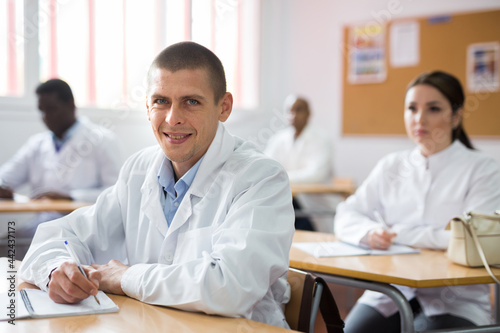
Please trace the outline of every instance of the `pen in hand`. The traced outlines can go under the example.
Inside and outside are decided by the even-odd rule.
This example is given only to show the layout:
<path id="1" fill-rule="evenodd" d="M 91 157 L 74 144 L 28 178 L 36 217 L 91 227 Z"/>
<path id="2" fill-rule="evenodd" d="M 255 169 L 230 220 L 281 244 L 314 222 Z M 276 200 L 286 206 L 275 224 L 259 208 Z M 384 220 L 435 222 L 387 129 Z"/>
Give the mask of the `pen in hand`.
<path id="1" fill-rule="evenodd" d="M 380 213 L 376 210 L 374 210 L 374 214 L 376 221 L 380 223 L 386 232 L 391 232 L 391 229 L 382 217 Z"/>
<path id="2" fill-rule="evenodd" d="M 80 264 L 76 255 L 73 251 L 71 247 L 69 245 L 67 241 L 64 241 L 64 244 L 71 257 L 76 264 L 78 268 L 85 278 L 88 279 L 88 278 Z M 96 295 L 94 295 L 94 297 L 97 303 L 100 305 L 100 303 Z"/>

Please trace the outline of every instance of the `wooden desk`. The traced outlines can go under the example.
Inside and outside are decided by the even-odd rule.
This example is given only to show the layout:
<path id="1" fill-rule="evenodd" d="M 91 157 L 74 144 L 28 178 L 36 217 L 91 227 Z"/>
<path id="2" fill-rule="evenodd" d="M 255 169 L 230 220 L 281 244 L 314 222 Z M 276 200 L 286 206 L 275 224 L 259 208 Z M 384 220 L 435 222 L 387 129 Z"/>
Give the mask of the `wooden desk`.
<path id="1" fill-rule="evenodd" d="M 292 247 L 290 253 L 290 267 L 296 268 L 317 273 L 330 282 L 383 292 L 393 299 L 400 309 L 403 331 L 408 332 L 414 332 L 413 325 L 413 315 L 408 302 L 400 292 L 388 284 L 395 284 L 418 288 L 429 287 L 439 287 L 474 284 L 493 283 L 492 279 L 484 268 L 469 268 L 452 263 L 445 255 L 443 251 L 422 250 L 420 254 L 413 254 L 381 256 L 324 257 L 319 259 L 296 248 Z M 296 231 L 292 242 L 311 242 L 316 241 L 320 242 L 337 240 L 334 235 L 314 232 Z M 497 324 L 500 317 L 498 306 L 499 302 L 499 289 L 497 284 L 496 289 L 496 304 Z M 500 275 L 500 269 L 493 269 L 495 274 Z M 500 325 L 494 328 L 498 332 Z"/>
<path id="2" fill-rule="evenodd" d="M 63 200 L 52 200 L 44 199 L 42 200 L 31 200 L 27 202 L 18 202 L 11 200 L 0 200 L 0 213 L 20 213 L 35 212 L 50 211 L 67 212 L 71 212 L 76 209 L 82 207 L 86 206 L 91 205 L 91 203 L 79 202 L 75 201 Z"/>
<path id="3" fill-rule="evenodd" d="M 346 198 L 355 192 L 356 188 L 352 183 L 344 183 L 340 182 L 338 183 L 334 182 L 330 184 L 291 184 L 292 195 L 294 196 L 298 194 L 336 194 L 341 195 L 344 200 Z"/>
<path id="4" fill-rule="evenodd" d="M 118 313 L 38 319 L 28 319 L 16 320 L 14 326 L 5 322 L 0 322 L 0 332 L 6 332 L 90 332 L 94 333 L 105 332 L 161 332 L 165 331 L 178 333 L 211 332 L 231 332 L 251 332 L 276 333 L 293 331 L 241 318 L 228 318 L 188 312 L 159 306 L 150 305 L 128 297 L 108 294 L 108 295 L 120 308 Z M 5 292 L 7 288 L 5 273 L 7 269 L 7 258 L 0 258 L 0 269 L 2 273 L 0 277 L 0 292 Z M 23 282 L 20 288 L 33 286 Z M 1 309 L 5 309 L 4 305 L 0 305 Z"/>

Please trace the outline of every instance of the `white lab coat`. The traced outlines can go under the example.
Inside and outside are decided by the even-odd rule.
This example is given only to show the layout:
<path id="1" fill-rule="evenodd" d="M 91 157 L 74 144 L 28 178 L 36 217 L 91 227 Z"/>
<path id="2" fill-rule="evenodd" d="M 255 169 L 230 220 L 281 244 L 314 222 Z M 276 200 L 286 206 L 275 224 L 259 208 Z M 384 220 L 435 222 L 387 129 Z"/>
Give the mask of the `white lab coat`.
<path id="1" fill-rule="evenodd" d="M 168 227 L 160 201 L 163 190 L 158 182 L 158 171 L 164 155 L 159 147 L 146 148 L 128 159 L 121 171 L 117 184 L 104 192 L 93 206 L 80 209 L 61 219 L 41 224 L 20 270 L 22 279 L 45 289 L 50 271 L 69 257 L 63 246 L 64 238 L 72 243 L 82 264 L 106 263 L 113 258 L 131 266 L 122 278 L 121 287 L 127 295 L 147 303 L 164 305 L 186 310 L 236 317 L 243 317 L 287 328 L 281 305 L 287 302 L 287 276 L 290 247 L 294 231 L 292 202 L 287 174 L 280 165 L 257 151 L 255 146 L 230 135 L 220 124 L 215 138 L 204 157 L 192 184 L 178 208 L 170 227 Z"/>
<path id="2" fill-rule="evenodd" d="M 0 167 L 0 178 L 4 184 L 16 189 L 25 184 L 29 184 L 32 196 L 49 191 L 55 191 L 68 195 L 77 201 L 94 202 L 102 191 L 116 182 L 121 164 L 121 148 L 114 133 L 102 127 L 93 124 L 85 118 L 81 118 L 80 123 L 74 134 L 63 146 L 59 152 L 55 150 L 52 133 L 48 131 L 34 135 L 19 150 L 13 157 Z"/>
<path id="3" fill-rule="evenodd" d="M 447 249 L 450 232 L 444 230 L 450 219 L 472 210 L 480 212 L 491 213 L 500 208 L 500 168 L 494 159 L 478 151 L 468 149 L 457 140 L 448 148 L 427 158 L 421 155 L 418 149 L 390 154 L 380 161 L 355 194 L 339 205 L 335 221 L 335 233 L 342 240 L 356 244 L 360 244 L 369 231 L 380 226 L 375 221 L 373 210 L 378 210 L 391 228 L 398 234 L 394 242 L 422 248 Z M 489 324 L 491 320 L 489 289 L 487 285 L 464 286 L 433 288 L 413 288 L 397 286 L 409 300 L 416 296 L 423 308 L 425 314 L 429 316 L 447 313 L 465 318 L 479 325 Z M 387 296 L 367 290 L 359 301 L 376 308 L 385 316 L 389 316 L 396 312 L 396 306 Z"/>
<path id="4" fill-rule="evenodd" d="M 332 149 L 329 137 L 324 133 L 318 129 L 308 124 L 296 140 L 294 137 L 296 128 L 290 127 L 280 131 L 270 138 L 265 150 L 266 154 L 281 163 L 287 171 L 291 183 L 330 183 L 333 177 L 332 166 Z M 298 194 L 296 198 L 302 209 L 310 211 L 334 211 L 340 199 L 334 195 L 322 194 Z M 312 216 L 311 220 L 316 231 L 333 233 L 333 216 Z"/>

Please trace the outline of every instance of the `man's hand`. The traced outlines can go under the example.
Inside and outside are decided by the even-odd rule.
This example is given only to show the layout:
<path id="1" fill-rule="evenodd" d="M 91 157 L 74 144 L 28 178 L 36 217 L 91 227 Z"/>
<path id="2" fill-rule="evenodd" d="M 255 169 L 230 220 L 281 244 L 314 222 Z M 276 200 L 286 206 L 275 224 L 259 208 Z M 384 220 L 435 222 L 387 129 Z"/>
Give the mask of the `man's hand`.
<path id="1" fill-rule="evenodd" d="M 100 274 L 100 289 L 106 292 L 121 295 L 125 294 L 121 287 L 121 283 L 122 277 L 125 272 L 129 267 L 123 264 L 117 260 L 112 260 L 107 263 L 109 264 L 101 265 L 93 264 L 92 268 L 96 269 Z"/>
<path id="2" fill-rule="evenodd" d="M 85 278 L 74 262 L 70 261 L 64 263 L 52 272 L 48 286 L 48 293 L 50 298 L 57 303 L 77 303 L 91 295 L 96 295 L 99 288 L 99 281 L 101 277 L 99 272 L 90 266 L 82 266 L 88 278 Z"/>
<path id="3" fill-rule="evenodd" d="M 368 237 L 367 241 L 370 248 L 374 249 L 378 249 L 385 250 L 389 248 L 391 246 L 393 238 L 397 235 L 396 233 L 389 231 L 386 230 L 382 228 L 378 228 L 373 230 L 372 230 L 368 233 Z"/>
<path id="4" fill-rule="evenodd" d="M 40 193 L 32 197 L 32 199 L 36 200 L 41 199 L 62 200 L 73 200 L 70 196 L 57 192 L 42 192 L 44 193 Z"/>
<path id="5" fill-rule="evenodd" d="M 4 186 L 0 186 L 0 198 L 11 199 L 13 199 L 13 190 L 11 188 Z"/>

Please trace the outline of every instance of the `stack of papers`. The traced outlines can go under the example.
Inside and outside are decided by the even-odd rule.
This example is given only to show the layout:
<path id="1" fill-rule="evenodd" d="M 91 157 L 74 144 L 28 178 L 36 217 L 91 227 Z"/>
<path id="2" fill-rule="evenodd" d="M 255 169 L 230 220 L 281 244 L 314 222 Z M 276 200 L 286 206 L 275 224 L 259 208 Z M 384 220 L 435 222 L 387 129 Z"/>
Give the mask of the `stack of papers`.
<path id="1" fill-rule="evenodd" d="M 367 255 L 384 255 L 407 254 L 419 253 L 419 250 L 403 245 L 394 244 L 387 250 L 380 250 L 365 248 L 346 243 L 344 242 L 337 241 L 333 242 L 311 242 L 293 243 L 293 246 L 316 257 L 352 256 Z"/>

